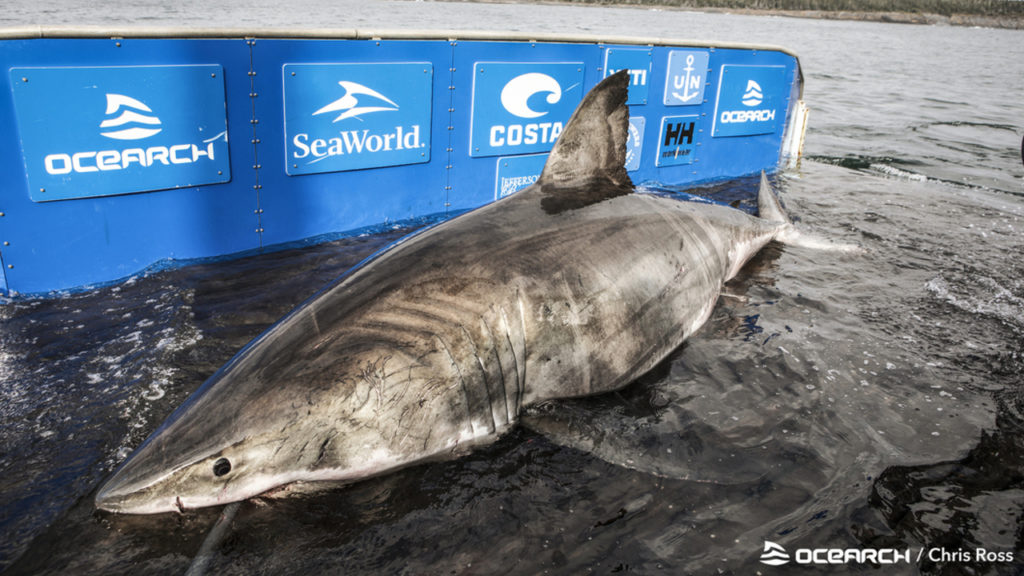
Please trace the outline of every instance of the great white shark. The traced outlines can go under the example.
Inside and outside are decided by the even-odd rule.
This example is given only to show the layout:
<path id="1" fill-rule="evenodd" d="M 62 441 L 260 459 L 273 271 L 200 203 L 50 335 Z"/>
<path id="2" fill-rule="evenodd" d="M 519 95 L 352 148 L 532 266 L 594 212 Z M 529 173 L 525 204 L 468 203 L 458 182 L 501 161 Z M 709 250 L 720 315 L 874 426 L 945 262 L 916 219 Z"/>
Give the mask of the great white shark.
<path id="1" fill-rule="evenodd" d="M 586 95 L 558 139 L 538 181 L 529 188 L 404 239 L 335 281 L 255 339 L 202 385 L 115 473 L 94 498 L 97 508 L 124 513 L 156 513 L 225 504 L 254 497 L 293 483 L 358 480 L 430 459 L 454 457 L 475 445 L 492 442 L 515 425 L 525 408 L 548 400 L 597 394 L 621 388 L 659 363 L 707 321 L 726 281 L 769 241 L 799 242 L 801 238 L 762 177 L 758 218 L 727 206 L 688 202 L 636 191 L 624 167 L 628 120 L 626 71 L 605 79 Z"/>

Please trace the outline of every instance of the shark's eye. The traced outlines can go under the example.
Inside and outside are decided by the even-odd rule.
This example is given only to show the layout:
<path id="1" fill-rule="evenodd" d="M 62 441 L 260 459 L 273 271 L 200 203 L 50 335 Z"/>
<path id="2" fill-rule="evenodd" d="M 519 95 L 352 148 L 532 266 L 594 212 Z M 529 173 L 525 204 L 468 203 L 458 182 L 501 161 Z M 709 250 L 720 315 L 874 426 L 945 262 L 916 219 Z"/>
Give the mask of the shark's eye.
<path id="1" fill-rule="evenodd" d="M 213 472 L 216 477 L 220 477 L 225 475 L 230 472 L 232 467 L 231 463 L 228 459 L 224 458 L 220 458 L 214 463 L 213 468 Z"/>

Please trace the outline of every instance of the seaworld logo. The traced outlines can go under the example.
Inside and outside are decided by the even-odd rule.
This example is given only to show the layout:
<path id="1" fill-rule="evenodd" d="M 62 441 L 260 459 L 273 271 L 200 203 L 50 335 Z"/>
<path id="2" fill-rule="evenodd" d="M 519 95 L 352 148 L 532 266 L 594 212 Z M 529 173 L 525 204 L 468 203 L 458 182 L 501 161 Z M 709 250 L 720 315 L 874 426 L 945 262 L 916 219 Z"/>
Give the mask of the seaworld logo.
<path id="1" fill-rule="evenodd" d="M 314 116 L 326 113 L 342 111 L 332 122 L 337 122 L 352 117 L 356 117 L 367 113 L 387 111 L 398 111 L 400 107 L 396 103 L 378 92 L 366 86 L 353 82 L 343 80 L 337 83 L 346 91 L 342 97 L 314 112 Z M 360 106 L 359 95 L 371 96 L 389 105 L 386 106 L 379 105 L 373 106 Z"/>
<path id="2" fill-rule="evenodd" d="M 433 66 L 428 62 L 368 62 L 330 64 L 308 63 L 285 64 L 282 69 L 284 78 L 285 150 L 286 170 L 289 176 L 355 170 L 429 162 L 433 97 Z"/>
<path id="3" fill-rule="evenodd" d="M 291 140 L 295 149 L 292 154 L 295 159 L 309 159 L 306 164 L 312 164 L 333 157 L 424 148 L 426 144 L 421 140 L 421 126 L 417 124 L 408 126 L 389 126 L 387 130 L 373 130 L 369 129 L 340 131 L 337 136 L 326 138 L 313 138 L 306 132 L 296 134 Z M 396 102 L 379 92 L 365 85 L 350 81 L 343 80 L 336 83 L 346 91 L 343 96 L 313 112 L 312 116 L 340 112 L 331 123 L 353 118 L 362 120 L 361 116 L 379 112 L 398 112 L 401 108 Z M 360 99 L 359 95 L 370 98 Z"/>

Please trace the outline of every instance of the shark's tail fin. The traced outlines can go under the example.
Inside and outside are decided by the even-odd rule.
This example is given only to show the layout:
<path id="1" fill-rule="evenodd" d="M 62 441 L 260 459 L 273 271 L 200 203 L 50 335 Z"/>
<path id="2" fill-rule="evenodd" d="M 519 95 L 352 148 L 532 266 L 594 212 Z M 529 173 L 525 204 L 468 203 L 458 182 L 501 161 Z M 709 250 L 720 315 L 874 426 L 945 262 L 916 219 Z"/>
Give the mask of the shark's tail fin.
<path id="1" fill-rule="evenodd" d="M 767 221 L 779 223 L 780 227 L 774 239 L 784 244 L 822 250 L 849 252 L 859 252 L 863 250 L 858 246 L 850 244 L 841 244 L 814 234 L 799 230 L 793 223 L 782 207 L 764 172 L 762 170 L 758 199 L 759 217 Z"/>

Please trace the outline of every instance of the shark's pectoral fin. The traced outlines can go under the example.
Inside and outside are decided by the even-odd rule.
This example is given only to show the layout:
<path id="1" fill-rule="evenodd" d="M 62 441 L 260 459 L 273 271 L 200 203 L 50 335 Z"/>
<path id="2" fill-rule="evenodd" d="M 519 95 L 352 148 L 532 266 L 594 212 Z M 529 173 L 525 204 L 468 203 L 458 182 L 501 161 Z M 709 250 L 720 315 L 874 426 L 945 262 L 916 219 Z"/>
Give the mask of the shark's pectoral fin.
<path id="1" fill-rule="evenodd" d="M 537 185 L 540 190 L 542 207 L 549 215 L 580 208 L 632 192 L 633 184 L 625 168 L 626 139 L 628 134 L 629 114 L 626 104 L 628 93 L 629 75 L 627 71 L 621 71 L 604 80 L 588 93 L 566 125 L 548 159 Z"/>

